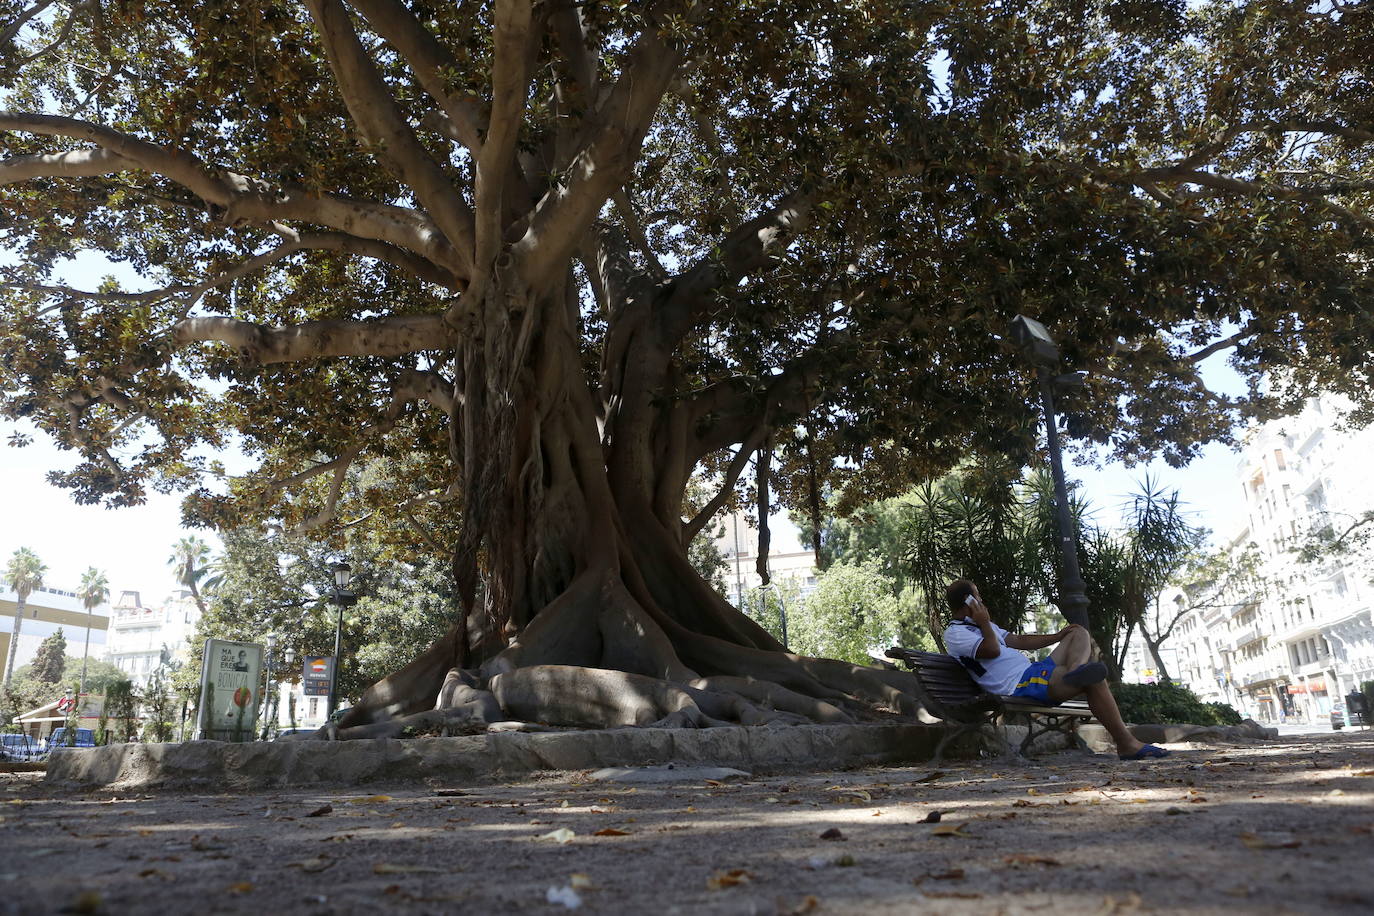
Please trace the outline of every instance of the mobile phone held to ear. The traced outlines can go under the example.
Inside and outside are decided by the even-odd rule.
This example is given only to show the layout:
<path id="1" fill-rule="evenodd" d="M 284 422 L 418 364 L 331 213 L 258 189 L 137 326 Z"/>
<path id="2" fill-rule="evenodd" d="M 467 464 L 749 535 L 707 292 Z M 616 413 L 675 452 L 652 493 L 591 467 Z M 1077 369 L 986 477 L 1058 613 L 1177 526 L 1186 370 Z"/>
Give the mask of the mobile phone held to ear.
<path id="1" fill-rule="evenodd" d="M 965 601 L 966 606 L 972 606 L 976 603 L 977 599 L 974 595 L 970 594 Z"/>

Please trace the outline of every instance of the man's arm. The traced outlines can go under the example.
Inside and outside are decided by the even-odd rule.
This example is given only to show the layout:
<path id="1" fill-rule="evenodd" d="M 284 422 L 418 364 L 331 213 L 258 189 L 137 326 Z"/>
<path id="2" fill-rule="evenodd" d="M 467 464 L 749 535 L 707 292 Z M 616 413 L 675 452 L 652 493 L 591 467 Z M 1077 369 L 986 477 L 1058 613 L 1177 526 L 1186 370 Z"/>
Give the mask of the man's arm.
<path id="1" fill-rule="evenodd" d="M 1037 650 L 1058 643 L 1072 631 L 1076 629 L 1083 629 L 1079 625 L 1071 624 L 1055 634 L 1009 634 L 1005 641 L 1007 646 L 1013 648 L 1021 650 Z"/>
<path id="2" fill-rule="evenodd" d="M 979 599 L 975 598 L 972 604 L 967 605 L 969 612 L 968 616 L 979 628 L 982 635 L 982 639 L 975 653 L 976 658 L 990 659 L 1000 656 L 1001 644 L 986 607 Z"/>

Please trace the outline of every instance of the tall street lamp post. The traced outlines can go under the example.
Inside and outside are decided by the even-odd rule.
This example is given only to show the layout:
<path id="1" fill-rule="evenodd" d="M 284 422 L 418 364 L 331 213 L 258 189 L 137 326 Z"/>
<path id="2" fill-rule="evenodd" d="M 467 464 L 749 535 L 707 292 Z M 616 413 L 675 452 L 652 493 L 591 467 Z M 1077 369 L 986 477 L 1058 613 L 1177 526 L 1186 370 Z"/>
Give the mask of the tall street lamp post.
<path id="1" fill-rule="evenodd" d="M 1019 314 L 1010 323 L 1010 338 L 1026 358 L 1035 366 L 1044 415 L 1055 491 L 1056 512 L 1062 557 L 1063 577 L 1060 585 L 1062 614 L 1071 623 L 1088 626 L 1087 609 L 1089 604 L 1079 566 L 1076 542 L 1061 454 L 1052 389 L 1056 383 L 1066 386 L 1080 385 L 1083 379 L 1076 373 L 1052 377 L 1051 372 L 1060 359 L 1056 343 L 1041 323 Z"/>
<path id="2" fill-rule="evenodd" d="M 328 715 L 331 719 L 338 706 L 338 681 L 341 664 L 341 641 L 343 614 L 345 608 L 357 603 L 357 595 L 350 590 L 351 568 L 348 563 L 336 563 L 332 566 L 335 587 L 332 598 L 337 607 L 336 629 L 334 651 L 334 658 L 328 705 Z"/>

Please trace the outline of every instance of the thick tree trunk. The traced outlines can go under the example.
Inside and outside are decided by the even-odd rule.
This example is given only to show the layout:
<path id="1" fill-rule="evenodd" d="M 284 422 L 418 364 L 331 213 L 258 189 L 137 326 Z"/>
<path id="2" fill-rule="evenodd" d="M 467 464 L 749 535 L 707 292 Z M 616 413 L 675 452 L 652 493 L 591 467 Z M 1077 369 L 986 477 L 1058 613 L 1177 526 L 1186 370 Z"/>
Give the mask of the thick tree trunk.
<path id="1" fill-rule="evenodd" d="M 608 340 L 600 404 L 591 392 L 576 344 L 575 315 L 560 291 L 538 299 L 509 282 L 491 286 L 473 323 L 479 328 L 459 358 L 452 445 L 463 479 L 464 530 L 454 567 L 467 617 L 415 661 L 372 687 L 339 724 L 340 737 L 372 737 L 417 724 L 450 729 L 507 718 L 577 726 L 746 724 L 849 721 L 885 714 L 917 714 L 906 674 L 792 655 L 767 632 L 720 597 L 688 563 L 680 511 L 690 463 L 669 358 L 645 342 L 646 328 Z"/>

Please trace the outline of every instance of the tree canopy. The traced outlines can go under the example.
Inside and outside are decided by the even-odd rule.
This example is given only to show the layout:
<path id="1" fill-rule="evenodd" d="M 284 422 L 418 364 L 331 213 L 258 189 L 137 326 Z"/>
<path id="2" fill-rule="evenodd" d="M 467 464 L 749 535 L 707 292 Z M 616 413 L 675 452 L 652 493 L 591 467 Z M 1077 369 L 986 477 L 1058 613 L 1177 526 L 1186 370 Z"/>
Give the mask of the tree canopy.
<path id="1" fill-rule="evenodd" d="M 1180 463 L 1247 417 L 1269 415 L 1321 387 L 1370 403 L 1370 9 L 1349 3 L 1024 0 L 561 3 L 512 0 L 443 5 L 395 0 L 145 1 L 57 8 L 5 0 L 0 38 L 0 231 L 13 256 L 4 264 L 0 407 L 83 455 L 78 467 L 52 476 L 83 502 L 136 503 L 151 488 L 190 488 L 187 518 L 223 527 L 264 520 L 341 539 L 358 524 L 401 524 L 451 556 L 464 614 L 445 644 L 390 687 L 427 709 L 447 671 L 475 671 L 468 689 L 495 692 L 506 711 L 529 715 L 567 665 L 654 679 L 652 708 L 664 716 L 717 707 L 681 685 L 747 674 L 837 702 L 905 703 L 871 676 L 811 660 L 780 662 L 777 641 L 723 604 L 685 561 L 686 545 L 710 517 L 683 518 L 684 489 L 701 467 L 732 491 L 750 453 L 779 456 L 763 484 L 794 505 L 828 484 L 852 507 L 948 468 L 971 447 L 1020 460 L 1036 449 L 1027 370 L 998 338 L 1017 311 L 1040 317 L 1059 335 L 1066 369 L 1090 369 L 1087 386 L 1065 403 L 1067 431 L 1130 460 L 1159 454 Z M 76 289 L 63 274 L 66 261 L 93 250 L 139 275 L 139 282 Z M 1251 388 L 1238 398 L 1207 391 L 1197 366 L 1223 351 Z M 346 488 L 349 466 L 382 455 L 410 466 L 391 486 Z M 232 443 L 260 462 L 256 470 L 228 480 L 212 451 Z"/>

